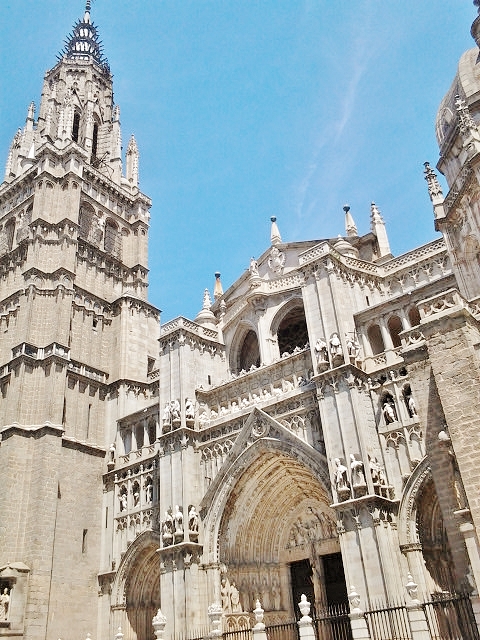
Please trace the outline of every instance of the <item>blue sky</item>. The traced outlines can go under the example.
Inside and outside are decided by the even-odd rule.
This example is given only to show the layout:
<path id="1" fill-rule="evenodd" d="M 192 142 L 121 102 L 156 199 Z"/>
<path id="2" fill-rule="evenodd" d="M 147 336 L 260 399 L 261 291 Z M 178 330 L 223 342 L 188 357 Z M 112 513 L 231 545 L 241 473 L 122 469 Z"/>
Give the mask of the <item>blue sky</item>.
<path id="1" fill-rule="evenodd" d="M 140 187 L 153 199 L 150 240 L 150 301 L 163 310 L 162 322 L 181 314 L 193 318 L 201 307 L 204 287 L 213 290 L 214 272 L 221 271 L 224 290 L 248 267 L 250 256 L 258 256 L 269 246 L 270 216 L 276 215 L 284 242 L 344 235 L 343 205 L 348 202 L 360 233 L 368 233 L 370 202 L 374 199 L 386 220 L 392 250 L 396 256 L 437 236 L 422 170 L 425 159 L 434 165 L 439 157 L 433 128 L 438 104 L 453 79 L 461 52 L 474 46 L 469 30 L 476 13 L 471 0 L 163 0 L 93 0 L 91 17 L 98 27 L 114 77 L 115 101 L 120 105 L 124 148 L 133 132 L 140 148 Z M 0 4 L 1 35 L 0 150 L 3 167 L 13 133 L 23 125 L 29 101 L 39 103 L 44 71 L 53 66 L 73 23 L 83 14 L 83 0 L 3 0 Z"/>

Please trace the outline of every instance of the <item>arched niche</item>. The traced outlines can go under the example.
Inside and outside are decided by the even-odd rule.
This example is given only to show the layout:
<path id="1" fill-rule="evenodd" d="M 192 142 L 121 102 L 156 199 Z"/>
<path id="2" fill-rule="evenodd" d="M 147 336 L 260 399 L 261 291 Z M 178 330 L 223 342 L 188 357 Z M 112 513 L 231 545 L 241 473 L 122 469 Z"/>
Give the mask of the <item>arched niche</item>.
<path id="1" fill-rule="evenodd" d="M 403 327 L 401 319 L 397 315 L 392 315 L 388 320 L 387 324 L 394 348 L 401 347 L 401 339 L 399 334 L 403 331 Z"/>
<path id="2" fill-rule="evenodd" d="M 147 531 L 137 537 L 135 541 L 130 545 L 121 562 L 114 580 L 112 591 L 111 606 L 110 637 L 114 636 L 116 631 L 121 627 L 125 637 L 134 640 L 146 640 L 152 638 L 152 620 L 154 616 L 161 607 L 159 583 L 160 579 L 160 565 L 158 557 L 158 549 L 160 545 L 160 537 L 157 532 Z"/>
<path id="3" fill-rule="evenodd" d="M 426 596 L 455 591 L 455 572 L 449 543 L 438 498 L 427 458 L 424 458 L 416 467 L 406 484 L 399 507 L 398 522 L 399 542 L 403 551 L 420 547 L 421 562 L 417 564 L 417 571 L 421 566 L 425 573 L 423 581 L 427 592 Z M 412 565 L 414 561 L 409 561 L 409 569 L 414 572 Z"/>
<path id="4" fill-rule="evenodd" d="M 249 323 L 242 323 L 238 328 L 234 337 L 230 351 L 230 368 L 232 372 L 247 371 L 253 366 L 257 367 L 260 366 L 260 349 L 257 334 L 253 326 Z"/>
<path id="5" fill-rule="evenodd" d="M 310 457 L 307 451 L 297 450 L 293 456 L 291 444 L 270 438 L 259 440 L 249 447 L 228 470 L 228 483 L 220 481 L 210 503 L 204 526 L 205 540 L 204 549 L 212 561 L 219 563 L 230 583 L 234 582 L 239 591 L 243 610 L 253 610 L 255 597 L 260 597 L 268 621 L 290 619 L 298 613 L 292 568 L 303 563 L 309 568 L 312 584 L 311 596 L 319 607 L 326 602 L 326 589 L 324 577 L 324 558 L 341 561 L 335 514 L 331 508 L 332 496 L 327 488 L 328 472 L 326 460 L 317 454 Z"/>
<path id="6" fill-rule="evenodd" d="M 295 298 L 283 306 L 277 313 L 271 325 L 271 332 L 272 336 L 276 336 L 279 350 L 280 357 L 285 353 L 291 354 L 297 347 L 303 349 L 309 341 L 308 331 L 303 304 L 303 300 L 299 298 Z"/>
<path id="7" fill-rule="evenodd" d="M 367 334 L 372 352 L 373 355 L 377 355 L 385 351 L 385 347 L 383 339 L 380 328 L 378 324 L 374 324 L 369 326 L 367 330 Z"/>

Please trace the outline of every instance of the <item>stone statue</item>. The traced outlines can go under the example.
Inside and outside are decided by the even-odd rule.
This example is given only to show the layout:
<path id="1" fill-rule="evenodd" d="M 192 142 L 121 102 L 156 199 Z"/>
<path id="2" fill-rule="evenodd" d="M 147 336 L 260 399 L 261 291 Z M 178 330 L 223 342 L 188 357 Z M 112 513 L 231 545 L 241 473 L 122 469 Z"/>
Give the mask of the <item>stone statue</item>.
<path id="1" fill-rule="evenodd" d="M 365 486 L 366 482 L 365 479 L 363 462 L 359 460 L 356 460 L 355 456 L 352 452 L 350 455 L 351 464 L 352 482 L 352 486 Z"/>
<path id="2" fill-rule="evenodd" d="M 175 528 L 175 533 L 183 533 L 183 514 L 178 505 L 176 505 L 175 508 L 174 520 Z"/>
<path id="3" fill-rule="evenodd" d="M 194 506 L 191 506 L 188 516 L 189 530 L 190 532 L 194 533 L 198 533 L 198 515 Z"/>
<path id="4" fill-rule="evenodd" d="M 146 502 L 151 503 L 153 500 L 153 485 L 152 483 L 148 483 L 145 488 L 146 500 Z"/>
<path id="5" fill-rule="evenodd" d="M 109 451 L 109 461 L 111 462 L 115 462 L 116 446 L 114 441 L 110 446 Z"/>
<path id="6" fill-rule="evenodd" d="M 408 404 L 407 404 L 411 417 L 417 416 L 418 415 L 417 413 L 415 401 L 413 396 L 411 394 L 408 399 Z"/>
<path id="7" fill-rule="evenodd" d="M 386 484 L 384 473 L 384 469 L 382 465 L 381 466 L 376 457 L 371 457 L 373 458 L 369 458 L 369 463 L 372 480 L 373 484 L 376 485 L 381 486 Z"/>
<path id="8" fill-rule="evenodd" d="M 339 458 L 335 458 L 334 462 L 336 466 L 335 475 L 335 483 L 337 492 L 342 491 L 349 490 L 348 476 L 347 473 L 348 471 L 346 466 L 342 464 Z"/>
<path id="9" fill-rule="evenodd" d="M 127 510 L 128 502 L 127 494 L 126 493 L 122 493 L 120 496 L 120 511 L 122 511 L 122 512 Z"/>
<path id="10" fill-rule="evenodd" d="M 251 276 L 255 276 L 253 277 L 259 276 L 258 267 L 258 263 L 253 256 L 250 261 L 249 271 Z"/>
<path id="11" fill-rule="evenodd" d="M 195 408 L 194 403 L 191 399 L 187 398 L 185 402 L 185 416 L 186 420 L 194 420 L 195 416 Z"/>
<path id="12" fill-rule="evenodd" d="M 5 587 L 0 597 L 0 605 L 3 609 L 3 613 L 2 611 L 3 617 L 2 619 L 6 620 L 8 616 L 9 607 L 10 601 L 10 597 L 9 592 L 7 587 Z"/>
<path id="13" fill-rule="evenodd" d="M 168 401 L 165 405 L 162 418 L 163 424 L 170 424 L 171 417 L 170 404 Z"/>
<path id="14" fill-rule="evenodd" d="M 279 251 L 277 247 L 273 246 L 270 252 L 270 256 L 268 260 L 268 265 L 271 270 L 275 273 L 282 273 L 286 258 L 284 253 Z"/>
<path id="15" fill-rule="evenodd" d="M 333 333 L 332 337 L 330 339 L 330 352 L 333 360 L 337 357 L 342 356 L 342 350 L 341 343 L 339 337 L 337 333 Z"/>
<path id="16" fill-rule="evenodd" d="M 387 424 L 396 421 L 396 416 L 393 408 L 390 403 L 386 402 L 383 405 L 383 412 L 385 420 Z"/>
<path id="17" fill-rule="evenodd" d="M 231 613 L 232 610 L 231 606 L 230 591 L 230 584 L 227 577 L 223 577 L 221 580 L 221 587 L 220 591 L 221 595 L 222 607 L 224 613 Z"/>
<path id="18" fill-rule="evenodd" d="M 180 421 L 180 405 L 179 401 L 175 399 L 171 401 L 170 406 L 171 415 L 172 419 L 172 422 L 176 422 Z"/>
<path id="19" fill-rule="evenodd" d="M 230 587 L 230 595 L 231 609 L 232 613 L 242 613 L 242 608 L 240 600 L 240 593 L 233 581 Z"/>
<path id="20" fill-rule="evenodd" d="M 321 338 L 316 341 L 314 349 L 317 361 L 317 364 L 321 363 L 328 362 L 328 358 L 327 345 L 323 338 Z"/>
<path id="21" fill-rule="evenodd" d="M 162 539 L 165 547 L 172 544 L 173 535 L 174 529 L 174 525 L 173 518 L 170 511 L 165 511 L 165 519 L 162 525 Z"/>
<path id="22" fill-rule="evenodd" d="M 134 506 L 138 506 L 140 499 L 140 495 L 138 486 L 134 488 L 133 497 Z"/>

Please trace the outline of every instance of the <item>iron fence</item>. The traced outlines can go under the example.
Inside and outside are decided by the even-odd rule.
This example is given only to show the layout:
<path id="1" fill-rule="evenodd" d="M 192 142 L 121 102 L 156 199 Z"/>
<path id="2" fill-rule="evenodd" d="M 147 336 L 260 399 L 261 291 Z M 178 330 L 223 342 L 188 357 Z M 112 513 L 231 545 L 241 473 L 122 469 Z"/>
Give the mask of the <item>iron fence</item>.
<path id="1" fill-rule="evenodd" d="M 299 640 L 299 633 L 298 624 L 295 620 L 291 622 L 268 626 L 265 629 L 267 636 L 268 640 Z"/>
<path id="2" fill-rule="evenodd" d="M 351 625 L 347 606 L 335 605 L 324 611 L 318 611 L 313 619 L 313 624 L 315 631 L 317 640 L 352 640 L 352 636 Z"/>
<path id="3" fill-rule="evenodd" d="M 252 636 L 252 630 L 248 628 L 246 629 L 240 629 L 228 631 L 222 634 L 222 640 L 251 640 Z"/>
<path id="4" fill-rule="evenodd" d="M 411 640 L 412 637 L 411 632 L 407 609 L 405 605 L 393 605 L 378 608 L 365 612 L 365 616 L 370 634 L 371 640 Z"/>
<path id="5" fill-rule="evenodd" d="M 466 594 L 457 595 L 453 596 L 449 594 L 436 596 L 431 602 L 422 604 L 432 640 L 480 640 L 480 635 L 476 623 L 470 597 Z"/>

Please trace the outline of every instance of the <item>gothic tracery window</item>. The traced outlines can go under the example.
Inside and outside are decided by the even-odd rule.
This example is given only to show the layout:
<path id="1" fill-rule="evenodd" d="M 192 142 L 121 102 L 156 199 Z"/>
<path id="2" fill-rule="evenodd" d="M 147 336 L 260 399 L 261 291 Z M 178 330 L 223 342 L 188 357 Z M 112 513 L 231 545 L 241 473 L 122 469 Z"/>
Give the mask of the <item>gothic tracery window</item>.
<path id="1" fill-rule="evenodd" d="M 277 337 L 280 354 L 291 353 L 297 348 L 303 349 L 308 342 L 308 332 L 303 307 L 296 307 L 289 312 L 282 320 L 278 328 Z"/>

